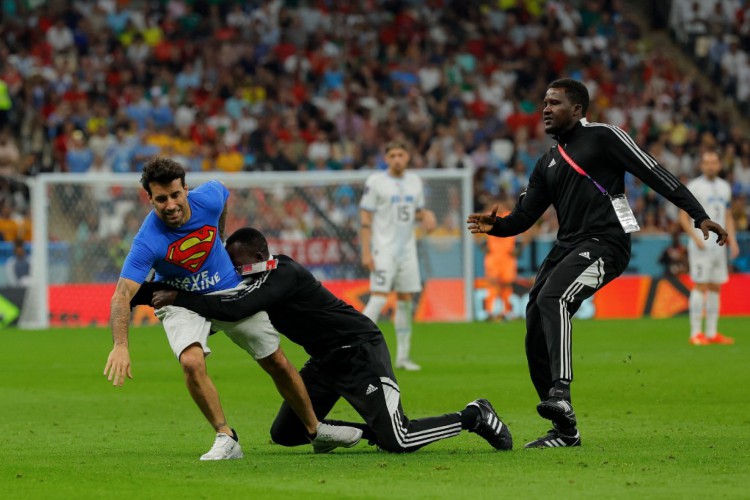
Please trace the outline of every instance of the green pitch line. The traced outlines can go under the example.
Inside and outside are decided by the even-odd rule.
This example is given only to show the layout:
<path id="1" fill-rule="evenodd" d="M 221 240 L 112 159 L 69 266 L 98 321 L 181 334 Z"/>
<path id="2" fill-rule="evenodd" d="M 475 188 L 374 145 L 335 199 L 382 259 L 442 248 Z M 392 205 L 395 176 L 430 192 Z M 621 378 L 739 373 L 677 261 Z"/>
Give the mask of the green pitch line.
<path id="1" fill-rule="evenodd" d="M 584 445 L 579 449 L 523 450 L 522 445 L 549 429 L 533 410 L 537 401 L 525 367 L 522 323 L 416 324 L 413 342 L 414 359 L 424 366 L 421 372 L 398 373 L 406 414 L 415 418 L 459 409 L 474 398 L 488 397 L 513 432 L 516 450 L 498 454 L 480 437 L 467 433 L 408 455 L 386 455 L 363 443 L 352 449 L 316 457 L 309 448 L 284 448 L 270 444 L 268 429 L 281 401 L 272 383 L 259 367 L 222 335 L 213 336 L 208 366 L 231 424 L 239 431 L 246 459 L 214 464 L 197 460 L 212 445 L 213 433 L 187 394 L 180 369 L 160 328 L 135 328 L 130 335 L 134 379 L 115 389 L 101 375 L 112 343 L 108 330 L 90 328 L 41 331 L 0 330 L 0 436 L 0 497 L 5 499 L 92 498 L 314 498 L 327 499 L 350 498 L 549 498 L 554 490 L 555 498 L 746 498 L 750 471 L 750 318 L 722 318 L 722 331 L 737 338 L 735 346 L 688 346 L 688 320 L 680 318 L 665 320 L 575 322 L 573 351 L 575 376 L 573 397 Z M 283 346 L 298 367 L 305 361 L 304 353 L 288 343 Z M 334 418 L 358 418 L 345 403 L 334 408 Z M 389 342 L 393 340 L 391 324 L 383 323 Z"/>

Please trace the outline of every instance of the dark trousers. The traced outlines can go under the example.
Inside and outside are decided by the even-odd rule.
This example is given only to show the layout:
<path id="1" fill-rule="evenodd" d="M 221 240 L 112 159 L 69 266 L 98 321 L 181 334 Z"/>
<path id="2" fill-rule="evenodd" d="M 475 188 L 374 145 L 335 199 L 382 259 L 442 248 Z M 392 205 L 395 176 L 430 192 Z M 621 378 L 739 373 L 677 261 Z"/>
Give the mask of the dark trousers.
<path id="1" fill-rule="evenodd" d="M 573 381 L 572 352 L 572 328 L 571 319 L 585 300 L 624 271 L 629 261 L 629 254 L 618 247 L 592 239 L 570 249 L 555 245 L 543 263 L 530 292 L 526 313 L 526 353 L 531 378 L 541 401 L 547 399 L 550 390 L 558 380 Z"/>
<path id="2" fill-rule="evenodd" d="M 384 450 L 392 452 L 411 452 L 433 442 L 458 435 L 461 431 L 461 420 L 458 412 L 433 417 L 411 420 L 404 415 L 399 390 L 390 360 L 390 353 L 382 336 L 370 342 L 336 350 L 322 359 L 311 358 L 299 372 L 309 393 L 314 411 L 320 421 L 325 418 L 339 398 L 343 397 L 359 414 L 365 421 L 367 431 L 364 435 Z M 272 441 L 285 446 L 295 446 L 309 443 L 304 426 L 288 404 L 284 401 L 271 428 Z"/>

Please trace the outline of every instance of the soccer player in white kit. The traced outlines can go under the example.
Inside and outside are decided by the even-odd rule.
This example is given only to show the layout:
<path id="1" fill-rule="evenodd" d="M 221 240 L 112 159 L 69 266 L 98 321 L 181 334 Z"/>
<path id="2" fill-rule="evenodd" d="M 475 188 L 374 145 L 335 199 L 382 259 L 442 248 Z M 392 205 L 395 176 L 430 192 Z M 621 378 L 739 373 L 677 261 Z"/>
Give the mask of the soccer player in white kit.
<path id="1" fill-rule="evenodd" d="M 717 329 L 719 314 L 719 294 L 721 285 L 728 280 L 727 254 L 725 249 L 711 241 L 704 240 L 701 231 L 694 228 L 687 214 L 683 210 L 680 214 L 680 223 L 690 237 L 688 252 L 690 275 L 694 285 L 689 298 L 690 336 L 690 343 L 694 345 L 723 344 L 734 344 L 733 338 L 718 333 Z M 709 149 L 702 154 L 700 162 L 701 176 L 688 183 L 687 187 L 701 204 L 712 219 L 726 227 L 731 258 L 735 258 L 739 253 L 733 218 L 727 209 L 731 201 L 731 189 L 728 182 L 718 177 L 721 168 L 721 164 L 718 152 Z M 705 309 L 705 330 L 701 327 Z"/>
<path id="2" fill-rule="evenodd" d="M 370 298 L 363 313 L 375 323 L 387 301 L 387 294 L 393 290 L 397 291 L 397 305 L 394 319 L 397 343 L 395 367 L 411 371 L 420 370 L 420 366 L 412 361 L 410 355 L 413 294 L 422 290 L 415 234 L 415 222 L 420 221 L 424 229 L 429 232 L 435 228 L 436 220 L 433 212 L 424 207 L 424 194 L 422 182 L 418 175 L 406 171 L 410 158 L 407 143 L 400 141 L 392 141 L 385 146 L 386 171 L 373 174 L 367 179 L 363 196 L 360 203 L 361 227 L 360 231 L 361 257 L 363 266 L 370 270 Z"/>

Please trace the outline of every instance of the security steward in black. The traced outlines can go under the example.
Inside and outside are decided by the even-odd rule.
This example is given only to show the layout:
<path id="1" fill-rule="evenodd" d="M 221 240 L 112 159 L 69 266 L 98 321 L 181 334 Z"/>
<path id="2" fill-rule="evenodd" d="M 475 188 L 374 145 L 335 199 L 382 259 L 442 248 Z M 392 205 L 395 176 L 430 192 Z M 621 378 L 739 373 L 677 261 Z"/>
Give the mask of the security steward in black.
<path id="1" fill-rule="evenodd" d="M 398 386 L 391 362 L 391 357 L 382 333 L 371 320 L 332 294 L 307 270 L 288 256 L 279 255 L 269 259 L 268 245 L 263 234 L 252 228 L 241 228 L 226 239 L 226 248 L 234 264 L 242 271 L 259 262 L 269 262 L 274 269 L 252 274 L 249 286 L 233 294 L 211 295 L 198 295 L 182 292 L 150 289 L 154 299 L 141 300 L 157 307 L 172 305 L 188 308 L 204 316 L 226 321 L 237 321 L 265 309 L 275 328 L 294 342 L 302 346 L 311 357 L 300 371 L 316 414 L 321 421 L 330 411 L 341 396 L 364 418 L 365 424 L 347 423 L 362 429 L 364 437 L 384 450 L 392 452 L 411 452 L 433 442 L 458 435 L 464 429 L 478 434 L 498 450 L 512 449 L 512 435 L 486 399 L 471 401 L 463 410 L 438 416 L 411 420 L 404 415 Z M 305 427 L 288 404 L 284 401 L 271 428 L 271 440 L 286 447 L 310 444 Z"/>
<path id="2" fill-rule="evenodd" d="M 589 104 L 589 94 L 583 83 L 570 79 L 553 81 L 548 87 L 544 99 L 543 120 L 545 129 L 558 143 L 537 161 L 526 189 L 512 212 L 507 217 L 496 217 L 496 209 L 490 214 L 472 214 L 466 219 L 471 232 L 500 237 L 514 236 L 528 230 L 552 204 L 556 211 L 559 224 L 556 243 L 542 264 L 530 293 L 526 314 L 526 353 L 531 378 L 541 402 L 536 408 L 540 416 L 553 422 L 553 429 L 546 435 L 525 445 L 532 448 L 579 446 L 581 442 L 570 394 L 570 384 L 573 379 L 572 360 L 572 317 L 584 301 L 623 272 L 630 261 L 631 239 L 628 233 L 638 229 L 624 196 L 624 174 L 629 172 L 690 215 L 708 240 L 710 230 L 718 235 L 717 243 L 722 246 L 728 237 L 724 228 L 710 220 L 700 204 L 684 185 L 642 149 L 622 130 L 615 126 L 586 122 L 585 117 Z"/>

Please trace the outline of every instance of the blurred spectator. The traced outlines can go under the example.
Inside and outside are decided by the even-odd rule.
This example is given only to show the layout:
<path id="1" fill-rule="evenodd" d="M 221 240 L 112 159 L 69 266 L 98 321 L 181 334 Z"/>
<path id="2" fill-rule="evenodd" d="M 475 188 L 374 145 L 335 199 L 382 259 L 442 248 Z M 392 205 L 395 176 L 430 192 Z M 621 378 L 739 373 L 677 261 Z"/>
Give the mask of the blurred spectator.
<path id="1" fill-rule="evenodd" d="M 14 240 L 13 254 L 5 263 L 5 270 L 8 286 L 15 287 L 25 287 L 29 285 L 31 281 L 31 263 L 25 247 L 25 242 L 20 239 Z"/>
<path id="2" fill-rule="evenodd" d="M 17 241 L 19 234 L 19 229 L 18 222 L 14 213 L 12 203 L 6 199 L 0 203 L 0 238 L 5 241 L 10 242 Z"/>
<path id="3" fill-rule="evenodd" d="M 676 230 L 672 232 L 672 238 L 670 246 L 665 249 L 659 259 L 659 263 L 664 267 L 664 275 L 680 276 L 688 272 L 688 260 L 687 247 L 682 244 L 680 237 L 682 231 Z"/>
<path id="4" fill-rule="evenodd" d="M 272 170 L 382 168 L 377 146 L 398 136 L 416 145 L 413 166 L 429 168 L 470 168 L 475 171 L 477 207 L 488 197 L 518 193 L 549 140 L 540 130 L 539 105 L 546 81 L 565 75 L 586 81 L 592 95 L 591 118 L 620 125 L 681 179 L 694 177 L 694 160 L 709 140 L 726 151 L 724 166 L 737 192 L 750 193 L 750 149 L 742 150 L 745 126 L 720 110 L 718 92 L 705 86 L 693 73 L 706 71 L 745 114 L 750 113 L 750 7 L 732 0 L 672 0 L 670 27 L 699 63 L 694 69 L 683 69 L 668 44 L 646 50 L 632 3 L 615 1 L 551 0 L 544 2 L 281 2 L 191 2 L 172 0 L 160 2 L 49 2 L 24 4 L 24 24 L 3 23 L 0 33 L 0 126 L 11 124 L 14 170 L 3 165 L 3 148 L 0 144 L 0 167 L 17 174 L 22 158 L 34 158 L 28 171 L 84 171 L 95 162 L 116 172 L 137 172 L 145 159 L 155 154 L 173 155 L 189 169 Z M 664 221 L 646 227 L 667 228 L 676 214 L 667 211 Z M 653 210 L 646 198 L 636 207 Z M 648 196 L 634 185 L 634 197 Z"/>
<path id="5" fill-rule="evenodd" d="M 128 135 L 128 128 L 124 125 L 118 125 L 115 131 L 115 139 L 114 143 L 107 152 L 107 160 L 110 165 L 113 172 L 121 173 L 125 173 L 133 171 L 132 167 L 133 159 L 135 137 Z"/>
<path id="6" fill-rule="evenodd" d="M 9 130 L 3 128 L 0 132 L 0 175 L 5 176 L 17 176 L 21 158 L 19 149 L 14 139 L 11 135 Z"/>
<path id="7" fill-rule="evenodd" d="M 91 150 L 87 145 L 85 136 L 81 130 L 75 130 L 71 135 L 68 143 L 66 155 L 66 164 L 69 172 L 74 173 L 82 173 L 88 171 L 93 161 L 93 154 Z"/>

